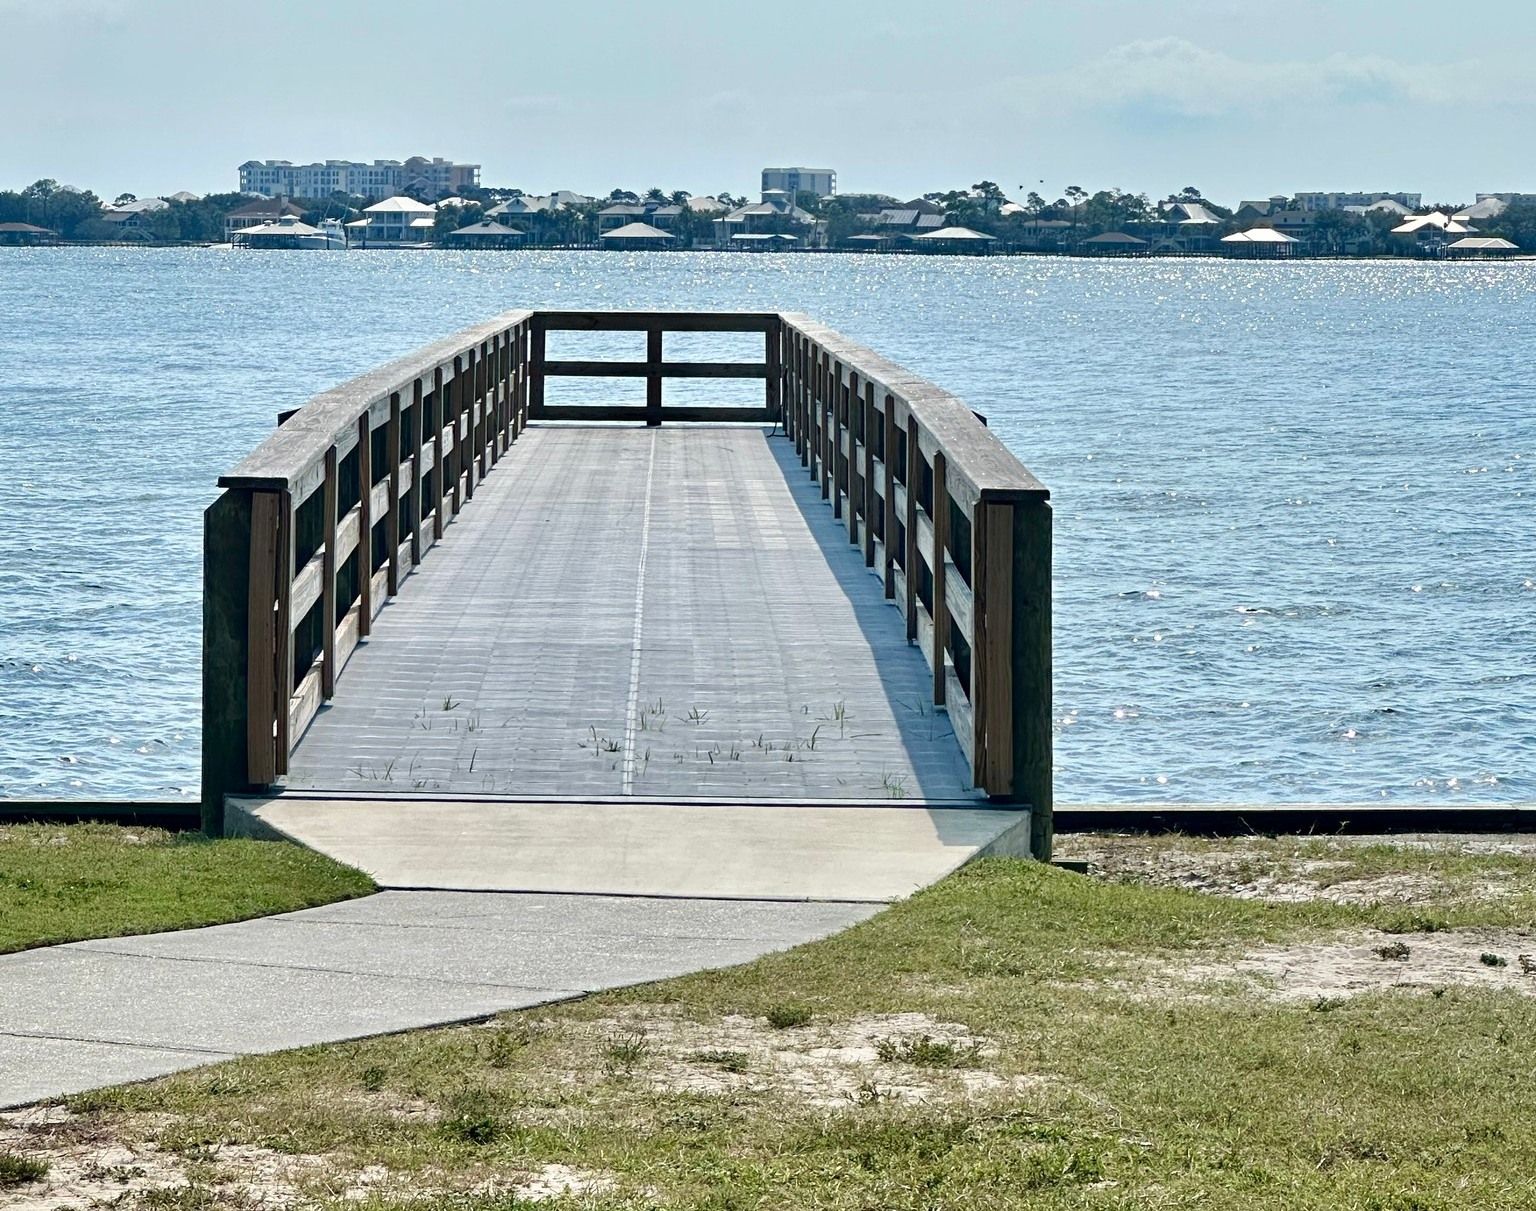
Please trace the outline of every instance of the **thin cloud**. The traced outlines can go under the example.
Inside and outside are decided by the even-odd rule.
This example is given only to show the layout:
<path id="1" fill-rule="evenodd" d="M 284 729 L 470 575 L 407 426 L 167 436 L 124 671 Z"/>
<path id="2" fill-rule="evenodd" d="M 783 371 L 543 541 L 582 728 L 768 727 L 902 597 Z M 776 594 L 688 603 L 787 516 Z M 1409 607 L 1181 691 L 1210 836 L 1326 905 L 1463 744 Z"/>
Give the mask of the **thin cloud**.
<path id="1" fill-rule="evenodd" d="M 1046 80 L 1016 81 L 1027 108 L 1037 108 L 1045 97 L 1056 107 L 1125 111 L 1195 121 L 1264 116 L 1283 123 L 1288 107 L 1385 106 L 1531 103 L 1536 97 L 1528 80 L 1475 61 L 1411 66 L 1382 57 L 1333 54 L 1316 60 L 1264 61 L 1243 59 L 1175 37 L 1127 43 Z"/>

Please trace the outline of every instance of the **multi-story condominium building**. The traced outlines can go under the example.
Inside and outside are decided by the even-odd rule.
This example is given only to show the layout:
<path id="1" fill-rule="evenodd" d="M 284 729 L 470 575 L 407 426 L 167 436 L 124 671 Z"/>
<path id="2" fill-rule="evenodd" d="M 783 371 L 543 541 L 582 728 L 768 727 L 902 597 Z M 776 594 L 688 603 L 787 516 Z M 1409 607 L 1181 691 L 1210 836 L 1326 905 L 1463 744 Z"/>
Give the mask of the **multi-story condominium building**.
<path id="1" fill-rule="evenodd" d="M 441 158 L 412 157 L 404 161 L 378 160 L 368 163 L 335 160 L 298 165 L 282 160 L 248 161 L 239 167 L 240 191 L 274 197 L 326 198 L 337 192 L 380 199 L 413 190 L 436 199 L 480 186 L 480 165 L 455 163 Z"/>
<path id="2" fill-rule="evenodd" d="M 788 168 L 764 168 L 761 177 L 761 189 L 764 194 L 782 192 L 792 200 L 802 192 L 811 192 L 821 199 L 836 194 L 836 172 L 830 169 Z"/>
<path id="3" fill-rule="evenodd" d="M 1422 195 L 1418 193 L 1394 192 L 1383 192 L 1345 193 L 1307 192 L 1295 194 L 1295 208 L 1304 211 L 1342 210 L 1347 207 L 1369 207 L 1379 202 L 1388 200 L 1396 202 L 1411 212 L 1419 209 L 1422 204 Z"/>

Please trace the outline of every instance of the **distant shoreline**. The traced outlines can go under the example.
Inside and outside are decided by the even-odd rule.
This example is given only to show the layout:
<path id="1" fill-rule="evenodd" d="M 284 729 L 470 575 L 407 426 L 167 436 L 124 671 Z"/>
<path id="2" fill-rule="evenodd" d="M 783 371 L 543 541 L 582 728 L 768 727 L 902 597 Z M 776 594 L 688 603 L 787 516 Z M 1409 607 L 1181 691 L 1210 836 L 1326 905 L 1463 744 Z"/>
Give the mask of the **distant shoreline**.
<path id="1" fill-rule="evenodd" d="M 981 252 L 921 251 L 908 249 L 780 248 L 769 251 L 705 247 L 701 248 L 656 248 L 637 251 L 666 255 L 726 255 L 742 258 L 789 255 L 964 259 L 1007 259 L 1030 258 L 1098 263 L 1109 262 L 1186 261 L 1279 264 L 1327 262 L 1399 263 L 1409 265 L 1528 263 L 1536 261 L 1536 253 L 1449 257 L 1407 256 L 1391 253 L 1357 254 L 1295 253 L 1284 256 L 1256 256 L 1228 255 L 1217 252 L 1148 252 L 1093 254 L 1025 249 Z M 324 250 L 334 254 L 383 253 L 418 254 L 436 252 L 479 252 L 511 257 L 548 252 L 586 252 L 631 255 L 637 250 L 611 248 L 596 244 L 532 245 L 508 249 L 469 249 L 432 245 L 356 248 Z M 18 245 L 0 244 L 0 253 L 16 250 L 57 251 L 105 249 L 129 249 L 142 252 L 154 252 L 216 249 L 234 251 L 237 246 L 223 242 L 61 241 L 46 244 Z M 296 251 L 315 252 L 323 250 L 241 249 L 237 251 L 259 255 Z"/>

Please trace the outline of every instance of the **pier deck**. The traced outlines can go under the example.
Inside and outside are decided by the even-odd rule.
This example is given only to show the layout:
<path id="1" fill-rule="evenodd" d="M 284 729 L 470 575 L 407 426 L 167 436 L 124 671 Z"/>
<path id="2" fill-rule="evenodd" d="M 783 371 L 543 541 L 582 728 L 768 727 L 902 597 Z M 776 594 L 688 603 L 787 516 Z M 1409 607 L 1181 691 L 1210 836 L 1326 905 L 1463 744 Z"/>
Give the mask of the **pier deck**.
<path id="1" fill-rule="evenodd" d="M 869 570 L 799 464 L 789 440 L 758 427 L 710 427 L 535 426 L 527 430 L 398 597 L 384 608 L 347 669 L 345 692 L 321 709 L 289 760 L 290 789 L 530 797 L 609 796 L 970 801 L 978 798 L 947 715 L 931 705 L 931 674 Z"/>

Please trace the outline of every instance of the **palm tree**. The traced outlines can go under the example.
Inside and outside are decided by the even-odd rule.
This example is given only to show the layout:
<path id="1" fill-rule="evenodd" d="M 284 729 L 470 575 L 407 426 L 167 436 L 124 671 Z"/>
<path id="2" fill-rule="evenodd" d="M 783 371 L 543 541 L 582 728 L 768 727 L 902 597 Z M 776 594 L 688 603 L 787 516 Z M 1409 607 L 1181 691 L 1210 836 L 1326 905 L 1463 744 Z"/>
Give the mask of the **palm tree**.
<path id="1" fill-rule="evenodd" d="M 1078 206 L 1089 196 L 1086 191 L 1077 185 L 1069 185 L 1064 193 L 1069 204 L 1074 238 L 1078 219 Z"/>

